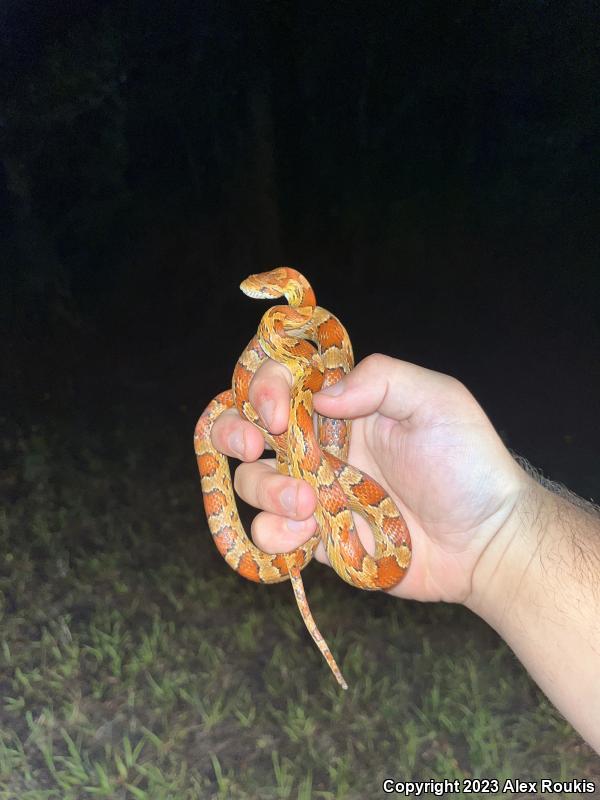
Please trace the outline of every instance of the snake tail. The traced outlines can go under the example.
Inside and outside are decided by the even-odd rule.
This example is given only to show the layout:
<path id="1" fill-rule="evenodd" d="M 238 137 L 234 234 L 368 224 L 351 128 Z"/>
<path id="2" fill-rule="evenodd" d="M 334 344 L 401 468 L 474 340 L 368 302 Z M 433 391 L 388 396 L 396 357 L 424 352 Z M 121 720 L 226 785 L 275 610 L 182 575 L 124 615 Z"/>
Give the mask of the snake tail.
<path id="1" fill-rule="evenodd" d="M 331 670 L 334 676 L 342 689 L 347 690 L 348 685 L 343 677 L 335 659 L 318 628 L 308 605 L 308 604 L 300 571 L 290 558 L 288 562 L 288 568 L 294 594 L 301 615 L 307 629 Z"/>

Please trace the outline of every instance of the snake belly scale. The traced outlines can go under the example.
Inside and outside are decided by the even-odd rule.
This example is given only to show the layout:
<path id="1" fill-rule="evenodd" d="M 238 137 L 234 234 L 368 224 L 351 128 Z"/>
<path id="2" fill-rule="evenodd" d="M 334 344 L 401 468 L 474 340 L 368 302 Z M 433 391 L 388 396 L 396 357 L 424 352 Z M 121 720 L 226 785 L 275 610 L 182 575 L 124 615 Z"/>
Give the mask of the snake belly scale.
<path id="1" fill-rule="evenodd" d="M 347 463 L 351 422 L 317 416 L 317 434 L 313 425 L 313 393 L 334 384 L 354 367 L 351 344 L 345 328 L 334 315 L 317 305 L 314 293 L 306 278 L 293 268 L 281 267 L 251 276 L 241 283 L 242 292 L 253 298 L 285 298 L 289 304 L 270 307 L 263 316 L 257 332 L 239 358 L 233 372 L 232 389 L 221 393 L 211 401 L 195 427 L 194 441 L 207 521 L 217 548 L 231 568 L 250 581 L 272 583 L 290 579 L 299 609 L 307 628 L 342 688 L 348 687 L 309 610 L 300 571 L 309 563 L 319 542 L 323 541 L 330 563 L 338 575 L 353 586 L 370 591 L 393 588 L 404 576 L 412 558 L 410 535 L 402 515 L 385 490 L 367 474 Z M 269 446 L 275 451 L 277 471 L 308 481 L 317 494 L 317 531 L 305 544 L 290 553 L 268 554 L 258 549 L 247 536 L 239 519 L 228 461 L 211 443 L 211 430 L 216 419 L 231 406 L 260 430 Z M 264 428 L 248 397 L 251 379 L 267 357 L 286 365 L 292 375 L 289 425 L 286 433 L 274 436 Z M 354 525 L 352 511 L 365 517 L 375 537 L 375 555 L 371 556 L 362 545 Z"/>

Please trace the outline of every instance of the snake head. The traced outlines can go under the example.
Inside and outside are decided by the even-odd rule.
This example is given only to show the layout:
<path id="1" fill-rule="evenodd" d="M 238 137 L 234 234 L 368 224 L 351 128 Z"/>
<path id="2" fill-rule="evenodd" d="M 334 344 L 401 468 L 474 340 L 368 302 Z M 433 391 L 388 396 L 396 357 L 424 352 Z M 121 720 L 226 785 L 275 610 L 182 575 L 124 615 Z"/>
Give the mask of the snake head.
<path id="1" fill-rule="evenodd" d="M 251 275 L 240 284 L 241 290 L 248 296 L 255 299 L 272 299 L 285 296 L 290 306 L 297 307 L 316 306 L 316 300 L 313 290 L 304 276 L 295 269 L 287 267 L 279 267 L 269 271 Z"/>

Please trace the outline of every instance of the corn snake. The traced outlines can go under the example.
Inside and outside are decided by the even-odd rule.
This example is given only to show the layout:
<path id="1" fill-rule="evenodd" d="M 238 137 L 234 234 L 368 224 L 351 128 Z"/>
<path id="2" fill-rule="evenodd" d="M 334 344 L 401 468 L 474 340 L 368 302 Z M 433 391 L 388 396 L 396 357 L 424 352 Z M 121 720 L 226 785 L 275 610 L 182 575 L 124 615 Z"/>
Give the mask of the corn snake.
<path id="1" fill-rule="evenodd" d="M 231 388 L 214 398 L 196 424 L 194 441 L 208 526 L 219 551 L 231 568 L 250 581 L 273 583 L 290 579 L 299 609 L 308 630 L 343 689 L 348 687 L 309 610 L 300 572 L 312 558 L 319 541 L 323 541 L 330 563 L 340 577 L 355 587 L 368 590 L 389 589 L 403 579 L 411 559 L 410 533 L 400 512 L 385 490 L 365 473 L 346 463 L 350 437 L 350 421 L 317 417 L 317 435 L 313 428 L 313 393 L 334 384 L 352 369 L 354 362 L 350 340 L 344 327 L 334 315 L 317 305 L 315 295 L 306 278 L 294 269 L 283 267 L 248 277 L 240 287 L 248 296 L 261 299 L 285 297 L 289 305 L 273 306 L 265 312 L 256 333 L 236 363 Z M 304 545 L 289 553 L 267 554 L 256 547 L 247 536 L 239 519 L 227 458 L 215 449 L 210 437 L 214 421 L 231 406 L 260 430 L 269 446 L 276 452 L 277 471 L 306 480 L 315 490 L 318 501 L 315 515 L 319 529 Z M 275 436 L 265 429 L 249 400 L 250 381 L 262 363 L 269 357 L 285 365 L 293 375 L 288 432 Z M 375 556 L 371 556 L 364 548 L 354 527 L 352 510 L 365 517 L 375 536 Z"/>

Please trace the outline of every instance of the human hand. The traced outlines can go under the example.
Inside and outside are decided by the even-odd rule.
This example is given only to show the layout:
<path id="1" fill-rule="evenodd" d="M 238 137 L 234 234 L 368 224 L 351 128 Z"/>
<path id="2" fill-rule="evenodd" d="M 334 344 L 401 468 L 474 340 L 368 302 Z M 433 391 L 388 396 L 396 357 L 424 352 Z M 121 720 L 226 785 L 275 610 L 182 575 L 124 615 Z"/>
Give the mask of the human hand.
<path id="1" fill-rule="evenodd" d="M 485 413 L 467 389 L 454 378 L 376 353 L 362 361 L 343 381 L 314 396 L 315 410 L 324 416 L 353 419 L 348 461 L 376 479 L 396 502 L 410 529 L 414 557 L 405 579 L 389 593 L 420 600 L 468 602 L 475 568 L 486 547 L 506 524 L 529 480 L 507 451 Z M 265 444 L 260 432 L 231 409 L 214 422 L 212 437 L 216 449 L 244 460 L 235 472 L 235 490 L 248 503 L 263 510 L 254 520 L 251 534 L 257 546 L 269 553 L 291 551 L 309 538 L 317 528 L 313 515 L 317 499 L 308 483 L 276 473 L 273 459 L 260 459 Z M 268 360 L 253 377 L 249 398 L 272 434 L 282 433 L 287 427 L 291 376 L 285 367 Z M 363 517 L 355 515 L 356 528 L 367 550 L 373 553 L 373 537 Z M 322 543 L 315 553 L 319 561 L 329 563 Z"/>

